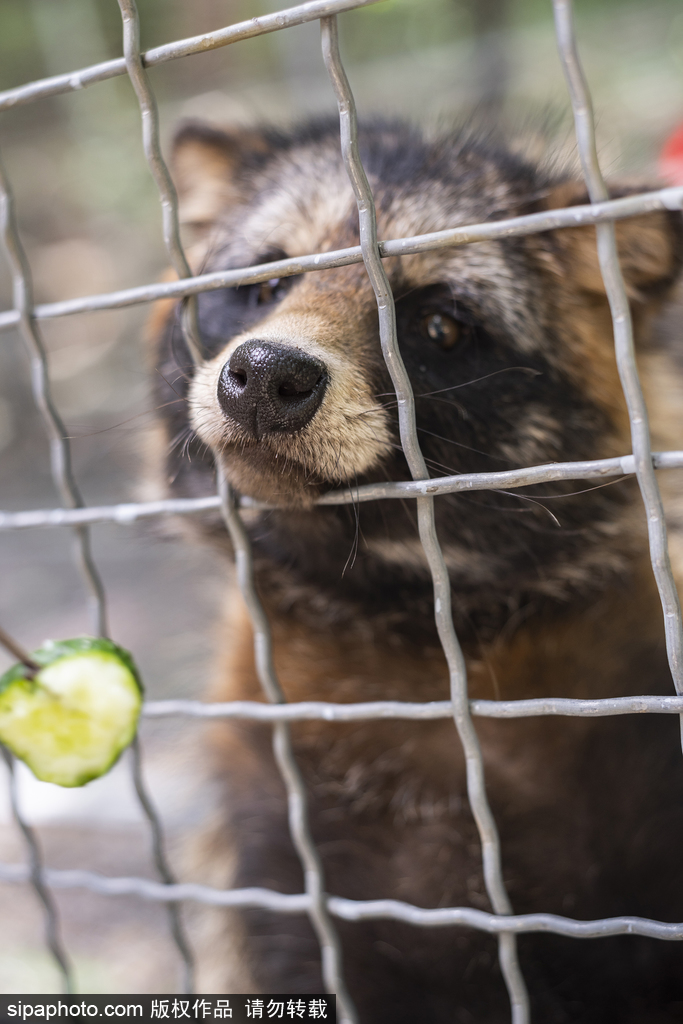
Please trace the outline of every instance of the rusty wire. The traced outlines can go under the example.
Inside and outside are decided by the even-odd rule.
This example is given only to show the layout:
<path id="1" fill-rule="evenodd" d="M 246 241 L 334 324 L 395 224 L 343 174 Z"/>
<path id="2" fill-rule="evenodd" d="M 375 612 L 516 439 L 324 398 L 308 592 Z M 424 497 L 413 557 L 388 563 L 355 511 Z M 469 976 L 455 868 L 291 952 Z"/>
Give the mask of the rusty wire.
<path id="1" fill-rule="evenodd" d="M 126 28 L 125 57 L 0 93 L 0 110 L 129 73 L 140 102 L 146 154 L 160 191 L 169 258 L 182 280 L 34 306 L 30 274 L 14 220 L 9 184 L 2 174 L 3 231 L 14 278 L 14 309 L 0 314 L 0 331 L 18 325 L 32 355 L 34 393 L 50 436 L 53 470 L 65 508 L 0 514 L 0 529 L 70 526 L 79 538 L 81 562 L 98 615 L 98 632 L 105 632 L 104 595 L 89 554 L 87 527 L 98 522 L 129 524 L 142 517 L 214 510 L 223 514 L 236 551 L 240 584 L 254 623 L 257 670 L 270 705 L 247 701 L 216 704 L 178 700 L 147 703 L 146 717 L 244 718 L 274 723 L 274 752 L 287 786 L 291 835 L 304 869 L 306 892 L 289 896 L 266 889 L 224 890 L 175 882 L 159 863 L 163 884 L 136 878 L 105 878 L 89 871 L 47 871 L 40 863 L 37 844 L 29 842 L 29 865 L 0 865 L 0 881 L 31 882 L 44 903 L 49 936 L 59 934 L 48 889 L 81 887 L 107 895 L 133 894 L 177 908 L 182 899 L 218 906 L 245 906 L 309 915 L 320 942 L 326 984 L 339 995 L 344 1020 L 355 1021 L 355 1013 L 344 987 L 339 948 L 330 915 L 351 921 L 385 918 L 425 927 L 460 925 L 497 934 L 514 1024 L 528 1022 L 528 1002 L 515 951 L 515 934 L 538 930 L 580 938 L 634 933 L 666 940 L 683 940 L 683 926 L 629 916 L 582 922 L 548 914 L 515 915 L 504 890 L 496 828 L 486 800 L 481 757 L 471 715 L 505 718 L 545 715 L 594 716 L 642 713 L 681 714 L 683 710 L 683 630 L 667 553 L 666 531 L 654 469 L 683 467 L 683 452 L 652 453 L 632 344 L 630 317 L 616 250 L 614 221 L 655 210 L 683 208 L 683 188 L 670 188 L 609 201 L 598 163 L 590 96 L 578 59 L 570 0 L 553 0 L 558 43 L 575 117 L 579 152 L 591 202 L 587 205 L 479 225 L 463 225 L 411 238 L 377 241 L 373 201 L 357 150 L 354 102 L 336 41 L 336 14 L 379 0 L 317 0 L 140 54 L 134 1 L 119 0 Z M 411 497 L 418 503 L 420 533 L 434 581 L 436 620 L 451 674 L 451 700 L 423 704 L 387 701 L 344 705 L 321 702 L 285 703 L 273 668 L 269 626 L 255 589 L 250 546 L 239 513 L 240 505 L 259 508 L 263 504 L 233 495 L 224 479 L 218 496 L 84 508 L 70 470 L 68 442 L 52 401 L 45 357 L 36 320 L 175 297 L 181 299 L 213 289 L 353 264 L 364 261 L 378 301 L 382 347 L 397 390 L 402 445 L 414 480 L 330 492 L 319 499 L 320 504 Z M 383 258 L 585 224 L 596 224 L 600 263 L 612 312 L 618 364 L 632 425 L 633 456 L 429 480 L 417 442 L 411 388 L 397 349 L 392 295 L 381 262 Z M 551 698 L 508 701 L 468 700 L 464 662 L 451 621 L 449 580 L 434 528 L 433 501 L 440 494 L 572 479 L 598 479 L 636 474 L 646 508 L 652 561 L 664 611 L 668 653 L 678 697 L 645 696 L 586 700 Z M 339 103 L 343 155 L 358 200 L 362 245 L 343 250 L 288 259 L 272 264 L 192 277 L 179 242 L 176 195 L 160 151 L 158 116 L 145 69 L 162 62 L 316 19 L 321 21 L 324 55 Z M 392 900 L 353 901 L 325 894 L 322 867 L 310 835 L 302 780 L 293 756 L 287 723 L 300 720 L 351 721 L 389 718 L 421 720 L 453 717 L 466 754 L 470 802 L 481 834 L 486 882 L 494 914 L 463 907 L 427 910 Z M 163 850 L 163 827 L 149 805 L 155 851 Z M 183 323 L 195 359 L 199 353 L 199 339 L 191 316 Z M 66 972 L 69 965 L 57 938 L 50 947 Z M 26 837 L 27 829 L 13 796 L 19 824 Z M 135 776 L 141 785 L 140 760 L 135 761 Z M 138 790 L 144 808 L 147 792 Z"/>

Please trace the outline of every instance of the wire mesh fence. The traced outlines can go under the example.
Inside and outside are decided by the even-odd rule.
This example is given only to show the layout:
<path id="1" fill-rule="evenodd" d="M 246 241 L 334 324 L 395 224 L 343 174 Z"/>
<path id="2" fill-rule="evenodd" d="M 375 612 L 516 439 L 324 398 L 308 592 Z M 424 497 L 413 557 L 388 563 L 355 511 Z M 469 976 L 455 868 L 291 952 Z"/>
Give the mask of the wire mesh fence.
<path id="1" fill-rule="evenodd" d="M 683 210 L 683 188 L 667 188 L 610 201 L 598 161 L 590 93 L 580 65 L 569 0 L 553 0 L 558 48 L 574 113 L 576 138 L 591 204 L 493 222 L 450 228 L 417 237 L 378 240 L 373 196 L 359 155 L 354 97 L 341 60 L 336 15 L 380 0 L 318 0 L 141 53 L 138 15 L 134 0 L 118 0 L 123 23 L 124 57 L 0 93 L 0 110 L 80 89 L 119 75 L 129 75 L 140 106 L 145 156 L 160 196 L 166 252 L 179 280 L 40 305 L 33 302 L 31 274 L 17 226 L 9 180 L 0 172 L 1 225 L 13 281 L 14 308 L 0 314 L 0 331 L 18 327 L 31 360 L 33 394 L 49 439 L 52 475 L 64 508 L 0 513 L 0 530 L 70 527 L 74 534 L 75 554 L 91 604 L 93 633 L 107 636 L 106 596 L 90 551 L 89 527 L 105 521 L 125 525 L 140 519 L 220 510 L 234 547 L 239 585 L 253 625 L 256 668 L 267 703 L 240 701 L 220 704 L 186 700 L 148 701 L 143 712 L 147 717 L 240 718 L 273 723 L 273 751 L 286 789 L 291 837 L 303 870 L 306 891 L 291 896 L 263 888 L 225 890 L 175 881 L 165 854 L 164 831 L 142 779 L 140 746 L 135 742 L 132 762 L 135 788 L 151 832 L 159 883 L 139 878 L 111 878 L 80 870 L 45 870 L 38 846 L 13 791 L 12 810 L 26 841 L 27 865 L 0 864 L 0 881 L 32 884 L 45 910 L 46 938 L 68 991 L 73 982 L 50 889 L 81 887 L 105 895 L 131 894 L 167 905 L 172 936 L 184 964 L 184 990 L 193 991 L 193 961 L 180 910 L 184 900 L 220 907 L 258 907 L 281 913 L 307 914 L 318 938 L 325 986 L 337 995 L 342 1021 L 358 1020 L 347 990 L 335 918 L 354 921 L 385 918 L 422 927 L 461 925 L 496 935 L 500 965 L 509 995 L 513 1024 L 529 1022 L 529 1000 L 517 956 L 516 935 L 534 930 L 581 938 L 633 933 L 665 940 L 683 939 L 683 925 L 628 916 L 586 922 L 551 914 L 516 915 L 504 886 L 498 830 L 486 796 L 483 760 L 472 716 L 511 718 L 543 715 L 596 716 L 641 713 L 679 714 L 683 723 L 683 629 L 678 598 L 667 550 L 666 527 L 655 469 L 683 467 L 683 451 L 652 452 L 646 409 L 636 367 L 629 307 L 616 248 L 615 221 L 655 210 Z M 401 443 L 413 480 L 334 490 L 317 499 L 322 506 L 385 499 L 416 500 L 420 536 L 433 582 L 435 619 L 450 676 L 450 700 L 426 703 L 379 701 L 352 704 L 309 702 L 287 704 L 274 667 L 269 623 L 256 590 L 251 547 L 239 510 L 269 506 L 236 494 L 219 472 L 218 495 L 86 508 L 71 470 L 70 442 L 52 399 L 48 364 L 40 331 L 40 320 L 173 298 L 183 302 L 182 329 L 195 362 L 202 358 L 194 304 L 199 293 L 363 262 L 377 300 L 381 348 L 396 392 Z M 393 297 L 382 259 L 580 225 L 596 225 L 600 266 L 611 310 L 618 367 L 630 419 L 633 453 L 616 458 L 528 467 L 520 470 L 430 478 L 418 441 L 412 388 L 398 348 Z M 662 604 L 668 657 L 677 697 L 646 696 L 597 699 L 468 700 L 465 661 L 452 623 L 450 578 L 435 529 L 434 504 L 439 495 L 564 480 L 608 479 L 635 474 L 645 506 L 652 566 Z M 159 143 L 159 118 L 147 70 L 157 64 L 311 21 L 320 21 L 323 56 L 338 105 L 342 156 L 358 205 L 360 246 L 193 277 L 180 240 L 177 197 Z M 354 721 L 390 719 L 452 719 L 466 758 L 468 797 L 481 842 L 484 878 L 492 913 L 467 907 L 424 909 L 394 900 L 350 901 L 327 893 L 323 866 L 310 832 L 305 784 L 293 753 L 289 724 L 297 720 Z"/>

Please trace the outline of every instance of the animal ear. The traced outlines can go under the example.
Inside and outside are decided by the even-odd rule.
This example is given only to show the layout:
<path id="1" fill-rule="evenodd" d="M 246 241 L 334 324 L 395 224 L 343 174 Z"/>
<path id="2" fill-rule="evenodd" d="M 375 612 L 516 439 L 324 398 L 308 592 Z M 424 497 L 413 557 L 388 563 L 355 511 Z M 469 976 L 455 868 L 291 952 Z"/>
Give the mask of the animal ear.
<path id="1" fill-rule="evenodd" d="M 173 141 L 171 167 L 179 198 L 180 223 L 200 233 L 209 229 L 224 210 L 244 198 L 248 188 L 244 172 L 248 167 L 262 161 L 271 148 L 265 132 L 247 128 L 224 131 L 200 121 L 191 121 L 183 124 L 177 132 Z"/>
<path id="2" fill-rule="evenodd" d="M 676 280 L 683 264 L 683 218 L 680 212 L 662 210 L 615 222 L 619 257 L 629 297 L 633 302 L 645 303 L 664 294 Z M 595 229 L 591 227 L 558 229 L 555 234 L 562 273 L 572 279 L 578 288 L 588 293 L 605 294 L 598 258 Z M 553 188 L 543 201 L 545 209 L 556 209 L 590 203 L 584 185 L 574 182 L 567 182 Z M 646 187 L 609 188 L 611 199 L 647 191 Z"/>

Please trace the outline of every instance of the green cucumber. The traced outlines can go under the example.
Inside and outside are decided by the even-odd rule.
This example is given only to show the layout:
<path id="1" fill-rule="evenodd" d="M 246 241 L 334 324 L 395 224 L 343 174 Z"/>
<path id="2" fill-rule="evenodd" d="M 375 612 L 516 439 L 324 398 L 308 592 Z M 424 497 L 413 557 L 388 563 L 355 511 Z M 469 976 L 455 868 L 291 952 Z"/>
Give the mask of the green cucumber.
<path id="1" fill-rule="evenodd" d="M 67 787 L 81 786 L 107 772 L 134 738 L 142 702 L 142 684 L 130 654 L 109 640 L 89 636 L 63 641 L 48 641 L 30 656 L 40 668 L 35 672 L 21 662 L 9 669 L 0 679 L 0 741 L 17 757 L 25 762 L 38 779 Z"/>

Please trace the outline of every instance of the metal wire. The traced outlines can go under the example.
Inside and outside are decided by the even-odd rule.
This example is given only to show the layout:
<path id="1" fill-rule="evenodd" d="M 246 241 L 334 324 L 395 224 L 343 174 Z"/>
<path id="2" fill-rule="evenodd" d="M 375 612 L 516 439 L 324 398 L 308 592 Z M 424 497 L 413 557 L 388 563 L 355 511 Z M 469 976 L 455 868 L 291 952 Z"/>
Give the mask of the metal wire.
<path id="1" fill-rule="evenodd" d="M 17 324 L 31 362 L 31 383 L 34 400 L 42 418 L 49 442 L 51 471 L 54 484 L 64 504 L 71 508 L 83 507 L 83 501 L 72 472 L 70 444 L 63 424 L 52 399 L 46 352 L 40 332 L 33 318 L 33 294 L 31 272 L 19 235 L 15 216 L 13 195 L 3 163 L 0 158 L 0 229 L 12 277 L 14 306 L 17 314 Z M 106 603 L 102 583 L 92 558 L 89 533 L 86 526 L 75 526 L 77 559 L 83 580 L 90 595 L 90 607 L 94 631 L 98 634 L 107 635 Z"/>
<path id="2" fill-rule="evenodd" d="M 158 190 L 162 210 L 163 234 L 168 256 L 175 271 L 179 278 L 190 278 L 192 274 L 181 243 L 177 193 L 161 151 L 157 104 L 146 75 L 140 50 L 140 29 L 138 11 L 134 0 L 118 0 L 123 22 L 123 40 L 126 68 L 138 100 L 142 122 L 143 146 L 148 165 Z M 202 357 L 197 320 L 196 298 L 186 296 L 182 306 L 181 315 L 184 337 L 194 362 L 198 363 Z"/>
<path id="3" fill-rule="evenodd" d="M 310 919 L 320 942 L 323 980 L 329 991 L 336 992 L 343 1019 L 355 1024 L 357 1017 L 341 975 L 341 948 L 336 931 L 326 910 L 322 864 L 310 835 L 304 783 L 295 760 L 289 730 L 285 723 L 277 723 L 273 731 L 273 751 L 287 791 L 290 832 L 304 871 L 305 887 L 311 898 Z M 124 50 L 127 68 L 139 102 L 143 126 L 143 144 L 147 160 L 159 192 L 163 213 L 164 237 L 168 254 L 179 277 L 192 276 L 180 240 L 177 194 L 161 152 L 157 106 L 144 69 L 140 52 L 139 19 L 135 0 L 118 0 L 124 27 Z M 238 579 L 254 625 L 254 641 L 257 672 L 265 693 L 271 701 L 281 702 L 285 699 L 276 677 L 272 656 L 272 642 L 268 622 L 255 589 L 249 542 L 227 482 L 219 472 L 221 511 L 235 548 Z M 196 316 L 196 299 L 189 297 L 183 311 L 183 332 L 194 363 L 201 359 L 201 346 Z M 173 920 L 174 937 L 185 954 L 187 983 L 191 985 L 191 962 L 178 915 Z M 164 860 L 160 824 L 154 819 L 157 860 L 164 868 L 163 876 L 167 882 L 173 881 Z M 138 771 L 135 784 L 142 795 L 142 778 Z M 149 816 L 153 810 L 146 799 L 144 805 Z"/>
<path id="4" fill-rule="evenodd" d="M 323 56 L 338 103 L 342 154 L 358 206 L 360 239 L 364 263 L 377 300 L 380 340 L 383 354 L 396 394 L 401 445 L 413 479 L 425 480 L 430 476 L 418 442 L 414 398 L 410 381 L 398 347 L 394 298 L 378 249 L 376 214 L 372 192 L 360 158 L 355 101 L 341 60 L 336 15 L 321 19 Z M 435 621 L 449 670 L 453 716 L 465 757 L 468 800 L 476 823 L 481 843 L 485 887 L 496 914 L 513 913 L 503 880 L 499 836 L 486 796 L 481 748 L 469 713 L 465 660 L 452 623 L 450 579 L 436 531 L 433 497 L 418 497 L 417 504 L 419 534 L 433 582 Z M 513 1024 L 526 1024 L 529 1020 L 529 999 L 518 962 L 515 938 L 510 932 L 499 935 L 499 961 L 511 1003 Z"/>
<path id="5" fill-rule="evenodd" d="M 442 248 L 459 246 L 475 242 L 515 237 L 568 227 L 575 227 L 628 218 L 649 212 L 683 209 L 683 186 L 597 203 L 533 214 L 475 225 L 462 226 L 416 236 L 377 242 L 382 258 L 420 253 Z M 80 313 L 120 308 L 165 298 L 178 298 L 227 287 L 234 287 L 269 280 L 268 276 L 287 277 L 303 273 L 340 267 L 362 262 L 361 246 L 274 261 L 250 267 L 219 271 L 169 282 L 158 282 L 112 292 L 34 306 L 33 314 L 36 319 L 53 318 Z M 19 316 L 16 310 L 0 312 L 0 330 L 12 329 L 18 322 Z"/>
<path id="6" fill-rule="evenodd" d="M 158 108 L 145 71 L 140 50 L 140 29 L 138 12 L 135 0 L 118 0 L 123 26 L 123 45 L 126 70 L 137 97 L 141 115 L 143 148 L 150 172 L 158 190 L 162 213 L 163 236 L 169 260 L 179 278 L 191 277 L 191 271 L 181 244 L 177 193 L 161 151 Z M 167 858 L 163 828 L 145 784 L 142 771 L 141 750 L 138 735 L 132 743 L 132 768 L 135 791 L 151 830 L 153 858 L 160 876 L 165 884 L 175 884 L 175 878 Z M 169 920 L 172 937 L 183 963 L 183 990 L 187 993 L 194 993 L 194 961 L 182 920 L 180 906 L 174 903 L 168 905 Z M 196 297 L 188 296 L 182 300 L 181 317 L 184 338 L 194 363 L 200 362 L 202 355 L 197 319 Z"/>
<path id="7" fill-rule="evenodd" d="M 384 0 L 313 0 L 288 9 L 257 17 L 211 32 L 166 44 L 146 51 L 142 56 L 144 66 L 149 67 L 194 54 L 207 52 L 235 42 L 319 19 L 323 15 L 341 12 L 375 4 Z M 23 86 L 0 92 L 0 111 L 48 97 L 80 90 L 98 82 L 127 74 L 125 58 L 118 58 L 75 71 L 36 81 Z"/>
<path id="8" fill-rule="evenodd" d="M 383 719 L 435 720 L 451 717 L 453 713 L 452 701 L 414 702 L 382 701 L 342 704 L 328 702 L 304 701 L 293 704 L 271 706 L 249 701 L 218 702 L 206 703 L 198 701 L 178 699 L 145 703 L 143 715 L 154 718 L 176 716 L 203 718 L 241 718 L 259 721 L 310 721 L 315 720 L 344 722 Z M 597 717 L 636 713 L 679 714 L 683 712 L 683 697 L 638 696 L 593 699 L 557 698 L 539 698 L 504 701 L 478 699 L 469 701 L 471 714 L 483 717 L 504 718 L 533 717 L 550 715 L 590 717 Z"/>
<path id="9" fill-rule="evenodd" d="M 140 102 L 145 151 L 160 193 L 168 255 L 182 279 L 34 307 L 30 273 L 16 228 L 10 187 L 0 167 L 1 226 L 13 273 L 15 309 L 0 314 L 0 330 L 18 326 L 31 355 L 33 392 L 49 434 L 53 475 L 65 508 L 0 514 L 0 530 L 70 525 L 79 539 L 79 557 L 97 617 L 97 632 L 106 633 L 104 594 L 90 555 L 87 526 L 101 522 L 131 523 L 143 517 L 221 510 L 234 543 L 240 583 L 254 626 L 257 673 L 270 704 L 245 701 L 209 705 L 196 701 L 157 701 L 144 706 L 147 717 L 243 718 L 273 722 L 274 752 L 287 789 L 291 835 L 304 869 L 306 892 L 289 896 L 265 889 L 229 890 L 175 883 L 165 861 L 161 824 L 143 787 L 137 740 L 133 750 L 134 777 L 140 801 L 150 822 L 155 859 L 164 884 L 138 879 L 104 878 L 91 872 L 43 870 L 35 838 L 22 818 L 12 787 L 12 807 L 29 849 L 29 866 L 0 865 L 0 881 L 31 881 L 45 909 L 48 943 L 68 983 L 69 966 L 59 940 L 55 908 L 45 884 L 63 888 L 81 887 L 111 895 L 131 893 L 167 904 L 189 984 L 192 963 L 177 915 L 180 901 L 190 899 L 216 906 L 248 906 L 309 915 L 320 942 L 326 985 L 338 994 L 344 1019 L 357 1020 L 343 983 L 339 945 L 330 914 L 351 921 L 386 918 L 424 927 L 463 925 L 499 935 L 501 965 L 511 999 L 514 1024 L 528 1022 L 528 1001 L 516 959 L 515 934 L 535 930 L 581 938 L 631 933 L 669 940 L 683 938 L 683 926 L 628 916 L 587 922 L 543 914 L 513 915 L 503 884 L 498 837 L 486 798 L 481 755 L 470 715 L 511 719 L 540 715 L 597 716 L 639 713 L 679 714 L 683 713 L 683 629 L 666 547 L 666 530 L 654 469 L 683 467 L 683 452 L 651 453 L 646 411 L 636 369 L 628 303 L 618 260 L 614 221 L 652 211 L 683 209 L 683 188 L 671 188 L 610 201 L 599 169 L 590 97 L 577 55 L 570 0 L 554 0 L 557 39 L 574 111 L 579 151 L 591 201 L 589 205 L 378 242 L 373 201 L 358 152 L 354 100 L 339 56 L 335 15 L 379 0 L 319 0 L 141 53 L 134 0 L 119 0 L 125 27 L 125 57 L 0 93 L 0 109 L 80 88 L 128 72 Z M 401 439 L 413 480 L 333 491 L 320 497 L 319 505 L 411 497 L 417 500 L 420 534 L 434 582 L 435 617 L 451 675 L 451 700 L 424 704 L 389 701 L 345 705 L 321 702 L 286 704 L 274 670 L 269 626 L 256 591 L 249 542 L 239 514 L 238 500 L 221 477 L 220 496 L 84 508 L 71 471 L 69 444 L 51 399 L 45 352 L 35 320 L 119 307 L 166 298 L 186 298 L 209 290 L 353 264 L 364 261 L 378 301 L 382 348 L 397 391 Z M 600 264 L 613 318 L 618 367 L 627 401 L 634 454 L 619 458 L 539 466 L 499 473 L 468 474 L 430 480 L 417 442 L 412 391 L 397 347 L 392 293 L 381 263 L 382 258 L 595 223 Z M 678 697 L 644 696 L 586 700 L 551 698 L 509 701 L 468 700 L 464 663 L 451 620 L 449 579 L 434 526 L 433 499 L 440 494 L 576 479 L 601 479 L 636 473 L 646 508 L 652 563 L 664 610 L 668 653 Z M 324 53 L 339 105 L 343 155 L 359 206 L 361 246 L 192 278 L 180 242 L 175 191 L 160 152 L 156 106 L 144 69 L 162 62 L 320 18 Z M 465 750 L 469 797 L 482 841 L 485 881 L 495 914 L 464 908 L 423 909 L 392 900 L 356 901 L 325 895 L 322 864 L 309 834 L 304 785 L 293 755 L 288 722 L 309 720 L 348 721 L 395 718 L 421 720 L 453 717 Z M 185 322 L 193 355 L 199 357 L 199 336 L 191 315 Z M 267 505 L 241 498 L 239 505 L 259 508 Z"/>
<path id="10" fill-rule="evenodd" d="M 331 896 L 327 900 L 329 912 L 347 921 L 376 920 L 394 920 L 420 927 L 441 927 L 464 926 L 494 934 L 550 933 L 579 939 L 602 938 L 621 934 L 638 935 L 670 941 L 683 941 L 683 923 L 664 923 L 634 916 L 624 916 L 586 921 L 580 921 L 553 914 L 497 915 L 467 907 L 424 909 L 396 900 L 358 901 Z M 307 894 L 284 894 L 264 888 L 222 890 L 196 883 L 186 883 L 170 886 L 135 877 L 108 877 L 84 870 L 50 870 L 45 871 L 45 877 L 53 888 L 67 889 L 80 888 L 106 896 L 136 895 L 151 901 L 164 903 L 188 900 L 215 907 L 259 908 L 281 913 L 301 914 L 310 911 L 311 899 Z M 0 864 L 0 882 L 20 884 L 27 880 L 29 872 L 25 865 Z"/>
<path id="11" fill-rule="evenodd" d="M 305 786 L 295 759 L 288 725 L 283 720 L 276 722 L 273 732 L 273 748 L 275 759 L 286 787 L 290 834 L 303 868 L 305 889 L 309 899 L 308 914 L 321 946 L 323 981 L 328 991 L 336 992 L 342 1023 L 357 1024 L 358 1018 L 343 978 L 341 945 L 334 926 L 329 916 L 322 863 L 310 834 Z M 218 478 L 222 514 L 234 548 L 238 584 L 250 617 L 254 635 L 254 651 L 257 676 L 266 697 L 274 704 L 283 704 L 285 698 L 274 667 L 270 625 L 256 589 L 251 544 L 238 510 L 237 502 L 218 461 Z"/>
<path id="12" fill-rule="evenodd" d="M 33 302 L 31 272 L 19 235 L 15 217 L 13 196 L 4 167 L 0 159 L 0 228 L 12 278 L 14 304 L 18 314 L 19 331 L 30 358 L 32 392 L 49 440 L 51 472 L 54 484 L 64 503 L 72 508 L 83 505 L 72 471 L 70 445 L 64 427 L 52 400 L 46 354 L 40 332 L 32 317 Z M 31 866 L 30 881 L 36 895 L 44 908 L 47 944 L 63 976 L 67 992 L 72 990 L 71 971 L 61 943 L 57 910 L 41 877 L 42 863 L 39 848 L 32 831 L 21 814 L 13 769 L 13 759 L 2 749 L 10 774 L 11 805 L 14 818 L 24 838 Z M 88 526 L 77 525 L 73 527 L 76 541 L 76 558 L 89 598 L 90 609 L 95 631 L 105 635 L 107 628 L 105 596 L 99 575 L 92 559 Z"/>
<path id="13" fill-rule="evenodd" d="M 637 370 L 631 313 L 618 254 L 615 224 L 607 222 L 596 226 L 599 264 L 612 316 L 617 366 L 629 416 L 636 475 L 646 513 L 651 561 L 663 611 L 668 659 L 676 692 L 683 695 L 683 626 L 680 603 L 668 553 L 667 530 L 663 506 L 653 466 L 648 414 Z M 557 42 L 573 110 L 577 142 L 583 172 L 591 202 L 608 200 L 608 192 L 599 164 L 592 102 L 578 53 L 573 20 L 572 0 L 553 0 Z M 683 715 L 681 721 L 681 743 L 683 748 Z"/>
<path id="14" fill-rule="evenodd" d="M 32 317 L 32 290 L 30 269 L 16 225 L 12 193 L 4 167 L 0 164 L 0 194 L 3 237 L 13 278 L 15 306 L 20 315 L 19 326 L 31 358 L 33 394 L 49 438 L 53 480 L 63 500 L 73 508 L 84 505 L 72 472 L 70 445 L 64 426 L 52 400 L 46 352 L 38 329 Z M 17 795 L 13 789 L 12 804 L 14 817 L 28 844 L 32 866 L 31 879 L 35 892 L 45 908 L 48 943 L 62 971 L 66 971 L 67 983 L 71 986 L 67 964 L 58 935 L 57 912 L 41 879 L 41 863 L 38 847 L 21 815 Z M 82 524 L 74 524 L 77 541 L 77 555 L 85 585 L 91 596 L 94 634 L 104 636 L 108 635 L 104 589 L 92 557 L 88 527 Z M 150 824 L 155 861 L 164 879 L 174 881 L 164 854 L 161 823 L 145 790 L 141 772 L 139 740 L 133 742 L 133 779 L 142 809 Z M 192 963 L 179 919 L 179 908 L 169 905 L 172 932 L 184 963 L 186 986 L 192 974 Z"/>
<path id="15" fill-rule="evenodd" d="M 142 753 L 139 738 L 137 733 L 131 745 L 132 771 L 133 783 L 140 806 L 149 824 L 151 834 L 153 860 L 159 875 L 166 886 L 175 884 L 176 880 L 168 861 L 165 846 L 165 839 L 162 824 L 147 789 L 142 772 Z M 169 922 L 172 938 L 180 955 L 183 966 L 182 985 L 183 992 L 190 994 L 194 992 L 194 959 L 185 931 L 181 915 L 181 908 L 176 902 L 168 903 Z"/>
<path id="16" fill-rule="evenodd" d="M 424 495 L 436 496 L 458 492 L 527 486 L 556 481 L 604 479 L 635 474 L 635 463 L 632 455 L 607 459 L 548 464 L 517 470 L 440 477 L 435 479 L 371 484 L 331 491 L 320 496 L 314 503 L 318 505 L 336 505 L 381 500 L 414 498 Z M 0 530 L 59 527 L 80 524 L 115 523 L 121 525 L 129 525 L 139 519 L 173 515 L 187 515 L 220 509 L 221 501 L 219 495 L 192 499 L 172 499 L 76 509 L 29 510 L 14 512 L 0 512 Z M 652 452 L 653 466 L 658 469 L 683 468 L 683 451 Z M 243 496 L 239 500 L 240 507 L 246 509 L 269 509 L 275 506 Z"/>
<path id="17" fill-rule="evenodd" d="M 46 883 L 41 852 L 35 833 L 25 820 L 22 814 L 18 796 L 14 756 L 0 743 L 0 752 L 8 769 L 10 801 L 13 818 L 23 837 L 29 856 L 29 866 L 25 867 L 25 881 L 29 881 L 35 893 L 43 907 L 46 943 L 61 975 L 65 993 L 71 993 L 75 990 L 72 969 L 61 939 L 59 918 L 56 906 Z"/>

